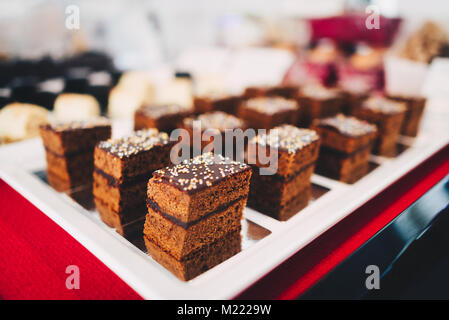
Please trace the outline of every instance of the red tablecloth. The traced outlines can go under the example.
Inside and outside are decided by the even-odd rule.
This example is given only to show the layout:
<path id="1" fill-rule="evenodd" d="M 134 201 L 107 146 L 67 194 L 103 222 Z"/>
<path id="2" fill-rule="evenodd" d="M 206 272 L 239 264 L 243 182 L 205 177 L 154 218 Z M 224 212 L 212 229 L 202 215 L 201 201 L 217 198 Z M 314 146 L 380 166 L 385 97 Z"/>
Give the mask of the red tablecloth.
<path id="1" fill-rule="evenodd" d="M 4 182 L 0 181 L 0 297 L 4 299 L 140 299 L 140 296 L 71 236 Z M 449 145 L 447 147 L 399 181 L 313 242 L 236 298 L 294 298 L 306 290 L 378 231 L 446 175 L 449 171 Z M 67 265 L 77 265 L 80 269 L 80 290 L 68 290 L 65 285 L 67 276 L 65 272 Z"/>

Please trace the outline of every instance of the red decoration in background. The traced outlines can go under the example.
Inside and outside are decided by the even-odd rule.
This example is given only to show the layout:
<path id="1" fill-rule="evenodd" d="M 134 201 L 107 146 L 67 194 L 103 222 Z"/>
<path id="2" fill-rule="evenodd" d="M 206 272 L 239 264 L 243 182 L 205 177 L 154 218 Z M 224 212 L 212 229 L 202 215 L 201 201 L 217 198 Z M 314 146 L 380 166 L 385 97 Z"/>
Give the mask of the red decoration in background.
<path id="1" fill-rule="evenodd" d="M 311 34 L 312 42 L 324 38 L 328 38 L 341 43 L 351 43 L 364 42 L 372 46 L 377 46 L 386 47 L 391 45 L 399 29 L 402 19 L 398 18 L 388 18 L 383 16 L 379 16 L 379 29 L 367 29 L 365 22 L 369 15 L 355 14 L 349 15 L 337 16 L 324 18 L 310 19 Z"/>

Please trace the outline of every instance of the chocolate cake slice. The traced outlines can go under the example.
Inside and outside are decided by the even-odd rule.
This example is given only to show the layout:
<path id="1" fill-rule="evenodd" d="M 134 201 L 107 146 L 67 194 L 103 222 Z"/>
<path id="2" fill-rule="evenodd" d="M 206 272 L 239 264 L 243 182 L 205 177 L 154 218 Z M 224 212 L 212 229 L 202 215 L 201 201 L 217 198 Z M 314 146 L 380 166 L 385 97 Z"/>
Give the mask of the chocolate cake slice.
<path id="1" fill-rule="evenodd" d="M 318 153 L 320 144 L 320 138 L 314 130 L 298 128 L 290 125 L 285 125 L 271 129 L 268 134 L 259 134 L 249 142 L 247 160 L 253 167 L 253 172 L 248 202 L 248 206 L 279 220 L 286 220 L 306 206 L 310 197 L 310 183 Z M 268 158 L 276 163 L 267 164 L 261 163 L 259 153 L 273 155 Z"/>
<path id="2" fill-rule="evenodd" d="M 314 119 L 332 116 L 342 111 L 343 103 L 343 95 L 338 89 L 332 88 L 328 88 L 318 85 L 309 85 L 301 88 L 299 91 L 298 98 L 298 102 L 301 107 L 301 115 L 298 123 L 302 126 L 308 127 Z"/>
<path id="3" fill-rule="evenodd" d="M 353 183 L 366 174 L 368 168 L 369 156 L 375 139 L 377 135 L 377 126 L 351 116 L 346 116 L 340 113 L 334 117 L 316 120 L 312 127 L 319 133 L 322 142 L 316 168 L 317 173 L 348 183 Z"/>
<path id="4" fill-rule="evenodd" d="M 248 165 L 230 160 L 221 156 L 210 153 L 206 153 L 181 164 L 155 171 L 148 183 L 148 211 L 144 231 L 145 235 L 154 243 L 176 259 L 181 260 L 193 251 L 217 241 L 232 231 L 240 229 L 243 209 L 246 204 L 251 174 L 251 169 Z"/>
<path id="5" fill-rule="evenodd" d="M 111 126 L 108 120 L 101 118 L 90 121 L 77 121 L 64 123 L 58 122 L 47 124 L 40 127 L 40 133 L 46 153 L 47 169 L 47 177 L 50 184 L 58 191 L 66 191 L 82 185 L 92 185 L 93 159 L 93 151 L 95 146 L 99 141 L 108 139 L 111 135 Z"/>
<path id="6" fill-rule="evenodd" d="M 406 107 L 406 111 L 403 123 L 401 129 L 401 134 L 407 136 L 415 137 L 418 133 L 421 120 L 424 110 L 426 103 L 426 98 L 420 97 L 410 97 L 393 95 L 389 95 L 388 98 L 396 101 L 405 103 Z"/>
<path id="7" fill-rule="evenodd" d="M 186 281 L 191 280 L 205 271 L 217 265 L 241 251 L 241 238 L 240 229 L 231 232 L 213 243 L 204 246 L 192 252 L 181 260 L 176 259 L 157 245 L 146 236 L 144 238 L 147 251 L 154 259 L 181 280 Z"/>
<path id="8" fill-rule="evenodd" d="M 209 112 L 195 117 L 189 117 L 184 119 L 180 127 L 184 129 L 189 133 L 190 139 L 190 146 L 192 149 L 197 146 L 193 145 L 194 137 L 193 139 L 194 134 L 201 134 L 201 150 L 204 150 L 205 147 L 214 142 L 215 137 L 220 137 L 222 150 L 215 150 L 215 145 L 207 151 L 215 151 L 222 154 L 224 156 L 231 151 L 235 154 L 241 150 L 236 150 L 235 145 L 235 138 L 229 141 L 226 140 L 226 132 L 232 131 L 237 137 L 236 129 L 241 129 L 242 140 L 243 138 L 243 131 L 246 127 L 245 122 L 241 119 L 229 114 L 219 111 Z M 209 135 L 208 139 L 204 135 L 206 129 Z M 201 126 L 196 128 L 196 121 Z"/>
<path id="9" fill-rule="evenodd" d="M 240 105 L 238 113 L 238 117 L 244 120 L 247 124 L 248 128 L 261 129 L 270 129 L 277 125 L 286 124 L 296 124 L 300 110 L 296 101 L 292 99 L 287 99 L 280 97 L 257 97 L 249 99 Z"/>
<path id="10" fill-rule="evenodd" d="M 170 141 L 167 133 L 160 132 L 156 129 L 140 130 L 126 137 L 99 142 L 95 149 L 94 156 L 94 175 L 93 192 L 97 208 L 104 222 L 120 231 L 124 224 L 144 217 L 146 210 L 146 184 L 153 171 L 166 166 L 170 163 L 170 150 L 174 143 Z"/>
<path id="11" fill-rule="evenodd" d="M 374 153 L 387 156 L 396 154 L 396 147 L 401 128 L 404 118 L 406 110 L 405 103 L 398 102 L 381 97 L 372 97 L 363 102 L 359 107 L 353 109 L 353 115 L 360 119 L 365 120 L 376 125 L 378 130 L 378 135 L 374 143 L 373 152 Z"/>
<path id="12" fill-rule="evenodd" d="M 219 93 L 215 94 L 210 94 L 199 96 L 194 97 L 193 103 L 196 114 L 217 111 L 221 111 L 230 114 L 236 114 L 239 106 L 242 100 L 242 98 L 238 96 L 227 95 Z"/>
<path id="13" fill-rule="evenodd" d="M 137 130 L 152 128 L 156 128 L 161 131 L 169 133 L 173 130 L 176 129 L 180 122 L 186 117 L 190 116 L 193 112 L 193 108 L 179 105 L 172 104 L 172 105 L 147 106 L 137 109 L 134 116 L 134 129 Z"/>

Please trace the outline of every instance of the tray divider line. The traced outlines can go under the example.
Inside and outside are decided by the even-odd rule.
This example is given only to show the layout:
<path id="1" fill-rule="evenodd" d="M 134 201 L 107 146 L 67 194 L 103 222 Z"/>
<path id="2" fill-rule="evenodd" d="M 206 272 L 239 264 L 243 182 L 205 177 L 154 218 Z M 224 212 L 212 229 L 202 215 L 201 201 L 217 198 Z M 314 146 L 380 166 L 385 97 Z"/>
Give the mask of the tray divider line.
<path id="1" fill-rule="evenodd" d="M 350 186 L 344 183 L 325 177 L 314 173 L 312 176 L 311 181 L 313 183 L 329 189 L 331 189 L 329 191 L 333 190 L 334 189 L 346 189 L 350 187 Z"/>
<path id="2" fill-rule="evenodd" d="M 244 217 L 252 222 L 257 224 L 266 229 L 267 229 L 273 233 L 274 232 L 281 227 L 282 223 L 282 222 L 268 216 L 248 207 L 245 207 L 244 212 Z"/>
<path id="3" fill-rule="evenodd" d="M 370 161 L 375 163 L 379 165 L 381 165 L 385 163 L 393 161 L 390 158 L 376 155 L 371 154 L 369 159 Z"/>

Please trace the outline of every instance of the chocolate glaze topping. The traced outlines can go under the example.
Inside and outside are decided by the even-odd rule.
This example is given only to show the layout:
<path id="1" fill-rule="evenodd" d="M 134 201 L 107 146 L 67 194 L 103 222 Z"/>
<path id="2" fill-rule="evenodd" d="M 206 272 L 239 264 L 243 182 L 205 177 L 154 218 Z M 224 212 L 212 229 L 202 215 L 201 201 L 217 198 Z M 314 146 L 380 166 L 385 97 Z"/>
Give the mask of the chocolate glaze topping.
<path id="1" fill-rule="evenodd" d="M 248 170 L 251 170 L 249 166 L 243 163 L 233 161 L 220 155 L 215 155 L 212 153 L 206 153 L 188 160 L 187 160 L 180 164 L 155 171 L 153 177 L 155 182 L 167 183 L 181 190 L 191 193 L 210 187 L 229 176 Z"/>
<path id="2" fill-rule="evenodd" d="M 154 128 L 150 129 L 142 130 L 135 132 L 131 135 L 115 139 L 110 139 L 99 143 L 98 147 L 122 159 L 128 157 L 132 156 L 144 151 L 147 151 L 157 146 L 167 145 L 170 142 L 168 134 L 164 132 L 160 132 Z"/>

